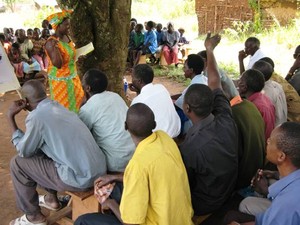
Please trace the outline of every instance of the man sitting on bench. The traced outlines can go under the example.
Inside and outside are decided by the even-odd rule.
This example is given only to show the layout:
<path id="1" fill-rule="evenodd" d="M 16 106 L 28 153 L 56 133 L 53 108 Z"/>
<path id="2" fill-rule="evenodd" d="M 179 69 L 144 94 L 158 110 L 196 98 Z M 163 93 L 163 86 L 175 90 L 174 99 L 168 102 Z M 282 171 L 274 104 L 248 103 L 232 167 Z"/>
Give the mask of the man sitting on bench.
<path id="1" fill-rule="evenodd" d="M 98 177 L 106 173 L 106 165 L 105 156 L 99 148 L 92 135 L 88 129 L 75 113 L 68 110 L 58 103 L 47 98 L 45 87 L 40 81 L 35 80 L 31 80 L 24 83 L 21 92 L 23 99 L 15 101 L 8 110 L 8 121 L 12 130 L 12 142 L 16 148 L 18 155 L 12 158 L 10 166 L 12 181 L 15 189 L 17 206 L 24 212 L 23 216 L 10 222 L 10 225 L 47 225 L 45 216 L 41 212 L 41 206 L 54 210 L 60 209 L 60 206 L 56 195 L 58 191 L 83 191 L 93 186 L 93 181 Z M 25 133 L 18 128 L 14 117 L 22 110 L 27 110 L 31 112 L 26 119 L 26 129 Z M 36 190 L 38 185 L 46 189 L 47 194 L 39 196 Z"/>
<path id="2" fill-rule="evenodd" d="M 137 147 L 133 156 L 126 168 L 124 175 L 107 175 L 99 178 L 95 184 L 96 188 L 118 181 L 124 181 L 124 188 L 120 206 L 114 199 L 106 199 L 102 204 L 102 210 L 110 209 L 114 214 L 104 214 L 98 213 L 88 214 L 81 216 L 75 221 L 74 225 L 133 224 L 153 224 L 176 225 L 189 225 L 193 224 L 191 219 L 193 214 L 187 176 L 180 153 L 176 144 L 169 135 L 162 131 L 151 132 L 156 126 L 153 113 L 149 107 L 142 103 L 138 103 L 131 106 L 128 111 L 125 124 L 125 128 L 129 131 L 133 140 Z"/>

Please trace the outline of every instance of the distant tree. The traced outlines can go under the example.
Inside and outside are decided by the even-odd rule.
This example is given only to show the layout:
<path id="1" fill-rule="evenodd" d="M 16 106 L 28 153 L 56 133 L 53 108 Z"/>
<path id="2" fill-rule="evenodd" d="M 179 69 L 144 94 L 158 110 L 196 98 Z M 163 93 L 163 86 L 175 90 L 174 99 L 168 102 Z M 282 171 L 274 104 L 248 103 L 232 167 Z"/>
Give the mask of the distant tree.
<path id="1" fill-rule="evenodd" d="M 91 42 L 93 43 L 95 50 L 86 57 L 78 67 L 79 75 L 82 76 L 89 68 L 97 68 L 106 73 L 109 79 L 109 89 L 114 91 L 124 96 L 122 80 L 124 73 L 126 64 L 128 40 L 129 36 L 129 24 L 131 13 L 131 0 L 58 0 L 58 5 L 62 8 L 74 9 L 73 10 L 71 21 L 72 38 L 75 43 L 77 48 L 85 45 Z"/>
<path id="2" fill-rule="evenodd" d="M 15 11 L 15 6 L 16 0 L 4 0 L 4 2 L 5 2 L 7 7 L 13 12 Z"/>

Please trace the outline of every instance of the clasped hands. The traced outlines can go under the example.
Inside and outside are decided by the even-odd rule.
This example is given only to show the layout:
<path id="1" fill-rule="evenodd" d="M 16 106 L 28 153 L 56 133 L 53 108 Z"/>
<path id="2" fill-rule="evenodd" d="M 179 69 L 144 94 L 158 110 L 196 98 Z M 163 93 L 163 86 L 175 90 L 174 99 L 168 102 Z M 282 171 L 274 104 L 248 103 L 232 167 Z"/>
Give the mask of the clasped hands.
<path id="1" fill-rule="evenodd" d="M 113 190 L 115 183 L 112 175 L 107 174 L 98 178 L 94 183 L 94 194 L 98 201 L 101 205 L 101 210 L 103 214 L 105 212 L 103 211 L 110 209 L 111 202 L 116 200 L 114 200 L 109 198 L 110 195 Z"/>
<path id="2" fill-rule="evenodd" d="M 279 175 L 277 171 L 273 171 L 258 169 L 257 173 L 256 174 L 252 179 L 251 181 L 251 185 L 257 193 L 267 196 L 268 195 L 269 179 L 274 179 L 278 180 L 279 178 L 278 174 Z"/>

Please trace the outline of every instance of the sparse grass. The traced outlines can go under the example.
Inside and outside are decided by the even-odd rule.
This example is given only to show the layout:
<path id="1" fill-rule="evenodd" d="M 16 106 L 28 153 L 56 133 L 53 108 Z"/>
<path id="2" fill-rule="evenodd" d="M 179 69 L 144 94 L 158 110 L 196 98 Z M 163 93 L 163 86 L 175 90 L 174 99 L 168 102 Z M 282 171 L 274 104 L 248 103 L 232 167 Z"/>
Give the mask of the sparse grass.
<path id="1" fill-rule="evenodd" d="M 184 75 L 184 73 L 182 69 L 182 65 L 180 64 L 179 64 L 177 69 L 174 65 L 171 65 L 167 67 L 162 67 L 158 65 L 156 65 L 152 66 L 155 76 L 161 77 L 160 76 L 166 77 L 175 81 L 183 84 L 186 86 L 188 86 L 190 82 L 190 80 L 185 78 Z"/>
<path id="2" fill-rule="evenodd" d="M 238 79 L 239 75 L 239 72 L 237 67 L 234 63 L 230 62 L 232 63 L 227 63 L 219 62 L 218 66 L 231 78 L 234 79 Z"/>

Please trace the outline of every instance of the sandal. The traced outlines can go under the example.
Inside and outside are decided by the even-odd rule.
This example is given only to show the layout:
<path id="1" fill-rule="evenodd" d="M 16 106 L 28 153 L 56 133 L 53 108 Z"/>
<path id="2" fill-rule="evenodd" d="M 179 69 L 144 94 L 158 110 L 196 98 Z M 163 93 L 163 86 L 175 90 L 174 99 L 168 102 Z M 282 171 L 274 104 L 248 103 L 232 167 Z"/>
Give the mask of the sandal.
<path id="1" fill-rule="evenodd" d="M 59 206 L 58 208 L 54 208 L 48 205 L 47 204 L 45 201 L 45 196 L 47 195 L 39 195 L 39 206 L 42 207 L 46 208 L 53 211 L 57 211 L 61 209 L 62 206 L 60 202 L 59 201 Z"/>
<path id="2" fill-rule="evenodd" d="M 15 219 L 16 220 L 12 220 L 9 224 L 10 225 L 47 225 L 47 221 L 42 222 L 38 223 L 34 223 L 30 222 L 27 218 L 25 213 L 24 215 L 20 217 Z"/>

